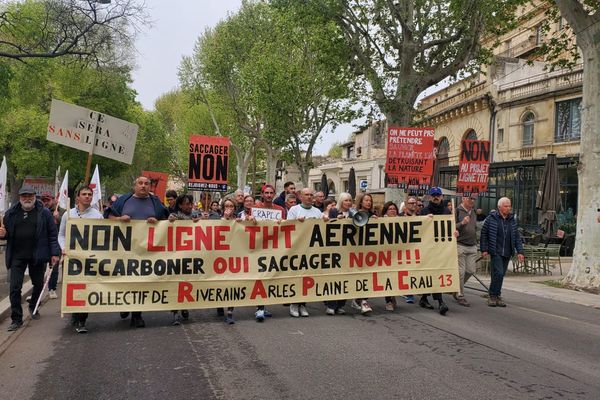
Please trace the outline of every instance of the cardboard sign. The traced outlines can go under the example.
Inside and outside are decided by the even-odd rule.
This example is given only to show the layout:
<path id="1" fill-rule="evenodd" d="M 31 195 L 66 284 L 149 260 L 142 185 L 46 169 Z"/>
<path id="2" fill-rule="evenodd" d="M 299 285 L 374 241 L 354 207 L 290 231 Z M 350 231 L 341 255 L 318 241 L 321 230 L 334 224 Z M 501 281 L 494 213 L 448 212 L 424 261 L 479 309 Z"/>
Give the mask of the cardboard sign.
<path id="1" fill-rule="evenodd" d="M 36 191 L 36 195 L 40 196 L 44 192 L 48 192 L 54 194 L 55 189 L 54 182 L 54 178 L 44 177 L 26 177 L 23 181 L 23 185 L 28 185 L 33 187 Z"/>
<path id="2" fill-rule="evenodd" d="M 166 193 L 166 189 L 168 178 L 168 174 L 159 172 L 151 171 L 142 171 L 141 176 L 147 177 L 150 181 L 150 191 L 162 201 L 164 201 Z"/>
<path id="3" fill-rule="evenodd" d="M 230 142 L 228 137 L 203 136 L 191 134 L 189 144 L 188 190 L 227 191 L 227 187 L 229 160 L 229 150 Z"/>
<path id="4" fill-rule="evenodd" d="M 282 210 L 276 209 L 260 208 L 254 207 L 250 210 L 253 216 L 256 220 L 283 220 L 283 214 Z"/>
<path id="5" fill-rule="evenodd" d="M 430 185 L 433 172 L 434 154 L 434 142 L 435 130 L 431 128 L 401 127 L 394 127 L 390 126 L 388 132 L 387 155 L 385 169 L 387 176 L 386 186 L 407 189 L 424 189 Z"/>
<path id="6" fill-rule="evenodd" d="M 491 149 L 489 141 L 467 140 L 461 141 L 461 149 L 459 163 L 459 170 L 457 184 L 457 192 L 467 196 L 478 193 L 486 192 L 488 184 Z"/>
<path id="7" fill-rule="evenodd" d="M 457 248 L 454 236 L 455 223 L 452 214 L 430 217 L 400 217 L 376 219 L 359 228 L 346 219 L 330 222 L 314 219 L 303 221 L 261 221 L 256 223 L 216 220 L 160 222 L 154 224 L 138 221 L 128 222 L 72 218 L 67 222 L 62 303 L 62 312 L 150 311 L 260 305 L 391 296 L 413 294 L 455 292 L 459 290 Z"/>
<path id="8" fill-rule="evenodd" d="M 53 99 L 52 101 L 47 133 L 47 140 L 112 159 L 128 164 L 132 163 L 138 131 L 138 126 L 129 122 L 85 108 Z"/>

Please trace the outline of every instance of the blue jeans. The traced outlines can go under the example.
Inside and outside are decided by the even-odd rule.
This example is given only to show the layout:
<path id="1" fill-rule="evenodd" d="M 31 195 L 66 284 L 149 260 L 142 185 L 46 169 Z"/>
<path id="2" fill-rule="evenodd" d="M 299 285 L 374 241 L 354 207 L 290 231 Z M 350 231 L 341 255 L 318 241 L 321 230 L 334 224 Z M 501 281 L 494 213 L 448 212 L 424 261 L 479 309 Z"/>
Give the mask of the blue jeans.
<path id="1" fill-rule="evenodd" d="M 503 281 L 504 276 L 507 270 L 510 257 L 506 257 L 494 255 L 495 256 L 491 256 L 491 281 L 489 289 L 489 296 L 500 296 L 502 287 Z"/>
<path id="2" fill-rule="evenodd" d="M 336 310 L 340 309 L 344 307 L 346 303 L 346 300 L 335 300 L 331 301 L 325 301 L 324 304 L 325 304 L 327 308 L 332 308 L 330 309 Z"/>

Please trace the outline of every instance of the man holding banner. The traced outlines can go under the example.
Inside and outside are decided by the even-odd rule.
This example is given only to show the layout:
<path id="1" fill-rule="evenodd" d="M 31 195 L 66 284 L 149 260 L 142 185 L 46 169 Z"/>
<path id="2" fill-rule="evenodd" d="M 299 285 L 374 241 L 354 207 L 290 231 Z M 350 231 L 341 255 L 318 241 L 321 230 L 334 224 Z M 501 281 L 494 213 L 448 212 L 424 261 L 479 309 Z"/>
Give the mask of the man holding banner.
<path id="1" fill-rule="evenodd" d="M 421 210 L 420 215 L 425 215 L 429 216 L 438 215 L 446 215 L 451 214 L 450 210 L 442 204 L 443 196 L 442 190 L 438 187 L 432 187 L 429 192 L 430 198 L 428 206 Z M 449 309 L 443 300 L 441 292 L 432 294 L 433 299 L 438 301 L 439 312 L 441 315 L 445 315 Z M 434 309 L 433 305 L 430 304 L 427 298 L 428 294 L 423 294 L 418 304 L 423 308 L 430 309 Z"/>
<path id="2" fill-rule="evenodd" d="M 270 219 L 273 220 L 277 219 L 281 220 L 286 218 L 286 210 L 282 207 L 272 203 L 275 196 L 275 189 L 273 185 L 269 184 L 265 184 L 261 189 L 262 202 L 258 203 L 257 208 L 252 208 L 252 212 L 256 220 L 266 220 Z M 258 306 L 255 313 L 256 322 L 263 322 L 266 317 L 270 317 L 271 313 L 266 310 L 264 305 Z M 275 210 L 274 213 L 263 212 L 266 210 Z"/>
<path id="3" fill-rule="evenodd" d="M 93 197 L 93 189 L 88 186 L 82 186 L 76 193 L 76 206 L 70 210 L 67 218 L 63 217 L 61 221 L 58 237 L 58 242 L 63 253 L 65 253 L 66 243 L 66 226 L 68 218 L 86 218 L 101 219 L 103 218 L 102 214 L 98 210 L 91 206 Z M 74 313 L 72 319 L 75 329 L 77 333 L 87 333 L 86 322 L 88 314 L 86 313 Z"/>
<path id="4" fill-rule="evenodd" d="M 141 176 L 135 180 L 133 193 L 121 196 L 117 200 L 109 210 L 108 215 L 109 219 L 127 222 L 131 220 L 145 220 L 149 223 L 153 224 L 160 220 L 167 220 L 169 215 L 168 211 L 157 197 L 150 194 L 150 181 L 147 177 Z M 141 312 L 131 312 L 131 326 L 139 328 L 146 327 Z M 120 317 L 125 318 L 129 317 L 129 312 L 122 312 Z"/>
<path id="5" fill-rule="evenodd" d="M 6 258 L 6 265 L 10 272 L 10 295 L 12 324 L 8 327 L 8 331 L 15 331 L 23 325 L 23 312 L 21 304 L 21 292 L 24 278 L 25 270 L 29 268 L 29 273 L 33 286 L 33 290 L 29 305 L 29 309 L 32 319 L 39 319 L 39 312 L 34 313 L 34 308 L 43 289 L 46 264 L 49 260 L 53 266 L 58 262 L 60 251 L 57 240 L 57 229 L 51 212 L 43 206 L 41 202 L 36 201 L 34 187 L 24 185 L 19 191 L 19 201 L 5 213 L 3 224 L 0 228 L 0 238 L 7 239 Z"/>
<path id="6" fill-rule="evenodd" d="M 303 222 L 308 218 L 322 218 L 327 221 L 329 218 L 323 214 L 320 210 L 313 206 L 314 191 L 309 188 L 303 188 L 301 191 L 301 204 L 291 207 L 288 213 L 287 220 L 296 220 Z M 309 317 L 309 313 L 306 309 L 306 303 L 295 303 L 290 305 L 290 315 L 293 317 Z"/>

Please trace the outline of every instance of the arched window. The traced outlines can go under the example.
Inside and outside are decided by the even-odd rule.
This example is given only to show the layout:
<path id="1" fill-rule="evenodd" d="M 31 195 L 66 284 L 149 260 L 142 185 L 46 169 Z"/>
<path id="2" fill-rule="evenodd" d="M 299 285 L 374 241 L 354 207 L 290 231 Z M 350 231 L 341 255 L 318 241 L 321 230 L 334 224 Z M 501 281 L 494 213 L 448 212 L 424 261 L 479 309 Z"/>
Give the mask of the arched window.
<path id="1" fill-rule="evenodd" d="M 475 130 L 471 129 L 465 134 L 464 139 L 465 140 L 476 140 L 478 139 Z"/>
<path id="2" fill-rule="evenodd" d="M 522 120 L 523 133 L 522 140 L 522 146 L 532 146 L 534 139 L 534 127 L 535 117 L 533 113 L 529 112 L 525 114 Z"/>
<path id="3" fill-rule="evenodd" d="M 449 143 L 447 138 L 445 137 L 444 137 L 439 140 L 437 148 L 437 156 L 436 154 L 437 162 L 439 167 L 444 167 L 449 165 L 448 152 L 449 154 Z"/>

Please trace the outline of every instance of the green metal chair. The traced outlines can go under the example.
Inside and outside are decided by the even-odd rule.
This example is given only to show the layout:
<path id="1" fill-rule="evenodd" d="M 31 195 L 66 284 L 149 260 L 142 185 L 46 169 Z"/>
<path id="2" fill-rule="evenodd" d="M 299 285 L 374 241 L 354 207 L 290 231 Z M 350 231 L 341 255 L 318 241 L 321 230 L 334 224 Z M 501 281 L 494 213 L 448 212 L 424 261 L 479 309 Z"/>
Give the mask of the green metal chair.
<path id="1" fill-rule="evenodd" d="M 558 261 L 558 263 L 561 276 L 562 274 L 562 267 L 560 255 L 561 244 L 548 244 L 546 248 L 546 253 L 547 263 L 549 264 L 552 262 L 554 262 Z M 554 266 L 555 268 L 555 264 L 551 264 Z"/>

